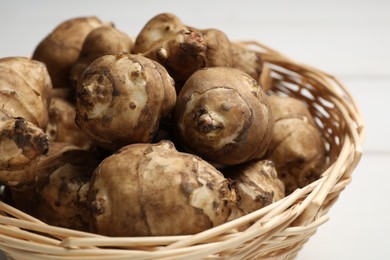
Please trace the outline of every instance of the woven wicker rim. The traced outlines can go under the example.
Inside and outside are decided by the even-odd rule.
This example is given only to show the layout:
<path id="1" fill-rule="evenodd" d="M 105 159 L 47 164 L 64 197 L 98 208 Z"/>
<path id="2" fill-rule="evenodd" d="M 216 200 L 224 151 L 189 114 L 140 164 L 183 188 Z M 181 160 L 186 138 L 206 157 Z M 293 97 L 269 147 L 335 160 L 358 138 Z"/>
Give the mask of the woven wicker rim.
<path id="1" fill-rule="evenodd" d="M 327 212 L 337 199 L 340 193 L 351 181 L 351 175 L 362 155 L 362 145 L 365 135 L 365 127 L 361 113 L 354 99 L 345 86 L 333 76 L 320 70 L 293 60 L 259 42 L 240 42 L 248 48 L 254 49 L 260 54 L 265 63 L 264 69 L 269 73 L 272 87 L 270 92 L 274 94 L 294 96 L 304 101 L 308 106 L 322 132 L 327 144 L 329 166 L 320 179 L 303 188 L 296 190 L 285 198 L 266 207 L 235 220 L 195 235 L 156 237 L 107 237 L 85 232 L 50 226 L 0 201 L 0 248 L 13 258 L 18 259 L 147 259 L 252 259 L 256 258 L 267 259 L 292 259 L 311 235 L 324 223 L 328 220 Z"/>

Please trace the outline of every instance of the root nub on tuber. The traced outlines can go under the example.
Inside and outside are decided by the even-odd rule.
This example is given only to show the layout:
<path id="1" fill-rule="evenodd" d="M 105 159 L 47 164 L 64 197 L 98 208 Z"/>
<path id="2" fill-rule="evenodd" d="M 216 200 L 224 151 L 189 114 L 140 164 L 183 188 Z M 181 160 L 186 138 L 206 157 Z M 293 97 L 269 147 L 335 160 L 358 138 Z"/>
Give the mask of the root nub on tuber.
<path id="1" fill-rule="evenodd" d="M 94 173 L 89 194 L 89 202 L 93 215 L 93 223 L 97 233 L 112 236 L 157 236 L 194 234 L 216 226 L 226 222 L 231 212 L 230 205 L 236 204 L 236 196 L 234 190 L 231 190 L 228 180 L 214 167 L 198 157 L 177 151 L 171 142 L 163 141 L 157 144 L 133 144 L 122 148 L 118 152 L 102 161 Z"/>
<path id="2" fill-rule="evenodd" d="M 127 54 L 125 55 L 106 55 L 99 58 L 90 64 L 82 75 L 77 88 L 76 103 L 76 122 L 79 126 L 94 143 L 108 150 L 114 150 L 131 143 L 152 141 L 157 132 L 161 120 L 169 116 L 175 105 L 176 97 L 174 82 L 165 69 L 159 63 L 138 55 Z"/>
<path id="3" fill-rule="evenodd" d="M 297 188 L 303 187 L 318 179 L 323 171 L 325 163 L 325 145 L 320 131 L 317 127 L 311 114 L 303 102 L 295 98 L 289 97 L 270 96 L 269 101 L 274 115 L 275 121 L 274 131 L 268 149 L 266 157 L 274 162 L 279 176 L 285 184 L 286 188 L 286 194 L 289 194 Z"/>
<path id="4" fill-rule="evenodd" d="M 188 79 L 178 96 L 174 114 L 177 132 L 181 142 L 187 150 L 198 155 L 207 160 L 218 164 L 229 165 L 239 164 L 252 159 L 259 159 L 264 155 L 271 138 L 273 126 L 272 112 L 268 104 L 267 98 L 260 85 L 249 75 L 237 69 L 220 67 L 202 69 L 196 72 Z"/>

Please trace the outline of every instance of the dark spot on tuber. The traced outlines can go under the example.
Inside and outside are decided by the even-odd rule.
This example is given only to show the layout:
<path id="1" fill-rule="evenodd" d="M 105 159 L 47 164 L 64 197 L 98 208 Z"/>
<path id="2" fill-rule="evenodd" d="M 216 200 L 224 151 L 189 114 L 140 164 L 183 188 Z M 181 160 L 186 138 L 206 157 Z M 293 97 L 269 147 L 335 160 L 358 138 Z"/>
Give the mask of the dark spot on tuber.
<path id="1" fill-rule="evenodd" d="M 130 75 L 132 79 L 136 79 L 140 76 L 140 72 L 138 71 L 132 71 Z"/>
<path id="2" fill-rule="evenodd" d="M 98 79 L 97 80 L 98 83 L 101 84 L 102 84 L 104 80 L 104 76 L 103 75 L 99 75 Z"/>
<path id="3" fill-rule="evenodd" d="M 105 202 L 103 198 L 99 198 L 99 199 L 92 201 L 90 209 L 92 214 L 96 215 L 100 215 L 104 213 L 105 212 L 104 203 Z"/>
<path id="4" fill-rule="evenodd" d="M 112 95 L 113 96 L 119 96 L 120 94 L 120 92 L 115 88 L 113 88 Z"/>
<path id="5" fill-rule="evenodd" d="M 131 109 L 135 109 L 137 107 L 135 103 L 134 102 L 130 102 L 129 106 Z"/>
<path id="6" fill-rule="evenodd" d="M 213 183 L 209 182 L 207 182 L 206 185 L 206 187 L 210 189 L 212 192 L 213 190 Z"/>
<path id="7" fill-rule="evenodd" d="M 217 210 L 219 206 L 218 202 L 214 201 L 212 202 L 212 206 L 215 212 L 217 212 Z"/>
<path id="8" fill-rule="evenodd" d="M 102 119 L 102 125 L 105 127 L 109 127 L 111 124 L 112 120 L 112 116 L 105 115 Z"/>
<path id="9" fill-rule="evenodd" d="M 225 111 L 229 111 L 231 107 L 229 104 L 225 103 L 224 102 L 221 106 L 222 110 Z"/>

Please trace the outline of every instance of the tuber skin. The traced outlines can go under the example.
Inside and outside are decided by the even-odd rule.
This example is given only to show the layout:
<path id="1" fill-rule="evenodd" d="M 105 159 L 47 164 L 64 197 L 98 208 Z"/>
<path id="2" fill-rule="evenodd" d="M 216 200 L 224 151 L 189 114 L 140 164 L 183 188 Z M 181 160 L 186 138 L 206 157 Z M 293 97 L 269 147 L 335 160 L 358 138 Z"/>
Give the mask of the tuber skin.
<path id="1" fill-rule="evenodd" d="M 124 147 L 111 156 L 103 160 L 94 172 L 90 188 L 88 200 L 93 217 L 93 230 L 99 234 L 111 236 L 150 236 L 183 235 L 194 234 L 216 226 L 226 222 L 231 212 L 230 206 L 236 203 L 235 191 L 230 188 L 229 181 L 217 170 L 210 164 L 198 157 L 187 153 L 178 152 L 170 141 L 163 141 L 156 144 L 134 144 Z"/>
<path id="2" fill-rule="evenodd" d="M 0 109 L 0 183 L 5 185 L 14 189 L 22 189 L 26 186 L 28 186 L 35 182 L 35 175 L 27 169 L 34 168 L 36 159 L 40 156 L 47 153 L 48 149 L 48 139 L 43 130 L 22 118 L 16 118 L 10 117 Z"/>
<path id="3" fill-rule="evenodd" d="M 163 38 L 168 38 L 173 35 L 182 30 L 186 29 L 186 27 L 178 17 L 173 14 L 169 13 L 162 13 L 155 16 L 147 22 L 140 32 L 137 36 L 133 48 L 132 53 L 138 54 L 146 52 L 151 49 L 154 44 L 159 41 Z"/>
<path id="4" fill-rule="evenodd" d="M 62 142 L 72 144 L 85 150 L 88 150 L 92 148 L 92 143 L 82 130 L 77 126 L 75 122 L 76 110 L 75 105 L 64 99 L 63 98 L 53 97 L 49 109 L 49 123 L 46 132 L 50 142 Z"/>
<path id="5" fill-rule="evenodd" d="M 223 171 L 224 175 L 232 179 L 235 183 L 238 197 L 238 207 L 243 210 L 244 214 L 248 214 L 271 204 L 283 198 L 285 194 L 285 188 L 283 182 L 279 179 L 273 162 L 269 160 L 254 160 L 235 166 L 229 167 Z"/>
<path id="6" fill-rule="evenodd" d="M 48 149 L 48 139 L 45 133 L 48 120 L 48 114 L 47 110 L 50 100 L 52 87 L 49 75 L 43 63 L 22 57 L 9 57 L 0 59 L 0 169 L 0 183 L 16 188 L 20 188 L 34 181 L 34 176 L 24 173 L 20 170 L 26 167 L 34 167 L 30 164 L 39 156 L 46 153 Z"/>
<path id="7" fill-rule="evenodd" d="M 34 51 L 32 59 L 41 61 L 46 64 L 48 70 L 54 87 L 57 88 L 71 87 L 71 83 L 69 79 L 69 75 L 71 68 L 76 62 L 77 60 L 84 41 L 89 32 L 94 29 L 103 25 L 103 22 L 96 17 L 79 17 L 70 19 L 60 23 L 57 27 L 40 42 Z"/>
<path id="8" fill-rule="evenodd" d="M 186 80 L 196 71 L 202 68 L 208 67 L 227 66 L 232 66 L 232 58 L 230 42 L 228 38 L 222 31 L 215 29 L 207 29 L 203 30 L 184 25 L 180 19 L 173 14 L 163 13 L 152 18 L 145 26 L 137 36 L 134 46 L 133 52 L 141 54 L 162 64 L 173 78 L 176 83 L 177 93 Z"/>
<path id="9" fill-rule="evenodd" d="M 262 72 L 263 62 L 260 54 L 248 48 L 244 45 L 235 41 L 234 43 L 231 43 L 232 63 L 232 67 L 241 70 L 245 72 L 255 79 L 256 81 L 260 81 L 260 76 Z"/>
<path id="10" fill-rule="evenodd" d="M 47 110 L 50 103 L 52 88 L 52 84 L 47 69 L 43 63 L 23 57 L 8 57 L 0 59 L 0 100 L 1 108 L 5 114 L 11 117 L 21 117 L 28 121 L 45 130 L 47 126 L 48 118 Z"/>
<path id="11" fill-rule="evenodd" d="M 177 102 L 174 113 L 177 135 L 182 145 L 189 151 L 207 160 L 222 166 L 239 164 L 254 159 L 260 159 L 265 153 L 271 138 L 273 127 L 273 121 L 272 112 L 267 101 L 267 97 L 259 84 L 247 74 L 237 69 L 224 67 L 215 67 L 200 70 L 194 73 L 187 81 L 178 95 Z"/>
<path id="12" fill-rule="evenodd" d="M 202 30 L 192 29 L 184 29 L 157 42 L 146 52 L 143 55 L 156 61 L 163 65 L 176 82 L 177 91 L 179 91 L 184 82 L 196 71 L 206 67 L 231 66 L 232 61 L 231 57 L 230 42 L 224 33 L 216 29 Z"/>
<path id="13" fill-rule="evenodd" d="M 303 102 L 295 98 L 289 97 L 270 96 L 268 100 L 273 111 L 275 120 L 274 130 L 266 157 L 274 162 L 279 176 L 284 183 L 286 188 L 286 195 L 288 195 L 296 189 L 303 187 L 318 179 L 323 171 L 326 160 L 326 154 L 324 142 L 320 130 L 316 127 L 314 119 Z"/>
<path id="14" fill-rule="evenodd" d="M 79 148 L 70 144 L 58 142 L 51 142 L 48 154 L 39 158 L 33 171 L 36 176 L 37 181 L 35 185 L 23 191 L 16 190 L 12 190 L 12 199 L 15 206 L 20 209 L 34 216 L 48 224 L 68 228 L 87 231 L 89 229 L 90 215 L 87 205 L 87 194 L 92 173 L 98 164 L 98 162 L 93 154 Z"/>
<path id="15" fill-rule="evenodd" d="M 161 121 L 169 117 L 176 101 L 174 82 L 165 69 L 158 63 L 140 55 L 126 54 L 122 55 L 106 55 L 99 58 L 90 64 L 83 73 L 77 89 L 76 100 L 76 123 L 94 143 L 105 149 L 113 151 L 128 144 L 140 142 L 151 142 L 157 133 Z"/>
<path id="16" fill-rule="evenodd" d="M 70 78 L 73 86 L 76 88 L 78 79 L 87 66 L 96 59 L 102 56 L 110 54 L 121 54 L 130 53 L 134 43 L 132 39 L 128 35 L 121 31 L 110 25 L 105 25 L 92 30 L 85 39 L 82 47 L 77 61 L 72 67 L 70 74 Z"/>

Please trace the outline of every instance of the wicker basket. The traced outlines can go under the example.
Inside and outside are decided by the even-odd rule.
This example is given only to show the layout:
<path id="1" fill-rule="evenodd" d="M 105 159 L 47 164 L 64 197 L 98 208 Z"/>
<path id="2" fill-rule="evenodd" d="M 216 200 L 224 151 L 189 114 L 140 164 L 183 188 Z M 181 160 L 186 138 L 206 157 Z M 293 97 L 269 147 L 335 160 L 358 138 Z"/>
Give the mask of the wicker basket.
<path id="1" fill-rule="evenodd" d="M 156 259 L 292 259 L 303 245 L 319 226 L 328 220 L 327 213 L 330 207 L 334 204 L 340 193 L 351 181 L 351 174 L 361 158 L 362 152 L 361 148 L 365 132 L 361 114 L 353 98 L 341 82 L 332 76 L 312 67 L 298 63 L 271 49 L 257 42 L 244 42 L 248 48 L 253 48 L 262 55 L 271 78 L 271 90 L 274 94 L 294 96 L 306 102 L 325 138 L 328 155 L 329 166 L 320 179 L 301 189 L 297 189 L 293 193 L 281 200 L 243 217 L 195 235 L 160 237 L 128 237 L 114 238 L 50 226 L 0 201 L 0 248 L 13 258 L 20 259 Z"/>

